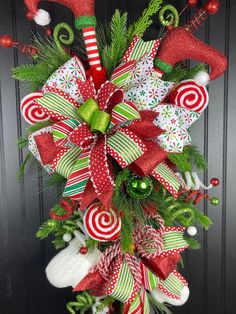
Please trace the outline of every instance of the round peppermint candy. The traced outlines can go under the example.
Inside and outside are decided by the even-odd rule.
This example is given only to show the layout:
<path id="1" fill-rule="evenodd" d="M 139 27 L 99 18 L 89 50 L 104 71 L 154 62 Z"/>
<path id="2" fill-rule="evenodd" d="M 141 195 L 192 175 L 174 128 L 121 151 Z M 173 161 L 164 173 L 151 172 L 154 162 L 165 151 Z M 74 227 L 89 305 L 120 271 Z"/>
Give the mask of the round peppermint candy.
<path id="1" fill-rule="evenodd" d="M 182 82 L 181 82 L 169 97 L 176 105 L 184 108 L 190 110 L 200 113 L 205 110 L 209 102 L 209 97 L 207 89 L 203 86 L 199 86 L 194 80 L 186 80 Z"/>
<path id="2" fill-rule="evenodd" d="M 45 121 L 49 119 L 49 117 L 46 113 L 41 110 L 35 100 L 35 99 L 43 97 L 43 93 L 41 92 L 34 92 L 24 97 L 21 102 L 20 106 L 22 115 L 26 121 L 30 124 L 34 124 L 40 122 Z"/>
<path id="3" fill-rule="evenodd" d="M 101 242 L 112 241 L 116 239 L 119 235 L 121 228 L 121 219 L 117 215 L 112 209 L 105 209 L 101 204 L 95 203 L 90 206 L 86 212 L 84 219 L 84 225 L 90 237 Z"/>

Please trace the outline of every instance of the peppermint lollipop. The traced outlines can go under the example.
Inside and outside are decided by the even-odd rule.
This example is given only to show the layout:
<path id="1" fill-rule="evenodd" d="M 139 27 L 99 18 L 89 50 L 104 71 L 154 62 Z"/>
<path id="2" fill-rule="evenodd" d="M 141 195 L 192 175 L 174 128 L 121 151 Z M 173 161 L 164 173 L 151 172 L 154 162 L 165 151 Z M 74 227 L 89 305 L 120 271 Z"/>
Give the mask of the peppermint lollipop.
<path id="1" fill-rule="evenodd" d="M 98 203 L 95 203 L 90 206 L 87 211 L 84 217 L 84 225 L 90 237 L 96 240 L 103 242 L 111 241 L 115 240 L 118 236 L 120 232 L 121 228 L 121 220 L 112 209 L 106 209 Z"/>
<path id="2" fill-rule="evenodd" d="M 26 121 L 30 124 L 34 124 L 40 122 L 45 121 L 49 119 L 49 116 L 39 108 L 38 104 L 35 101 L 35 99 L 42 97 L 43 97 L 43 93 L 41 92 L 34 92 L 24 97 L 21 102 L 20 106 L 22 115 Z"/>
<path id="3" fill-rule="evenodd" d="M 205 110 L 209 102 L 209 97 L 207 89 L 203 86 L 198 86 L 194 80 L 186 80 L 182 82 L 181 82 L 174 91 L 168 98 L 171 102 L 180 107 L 200 113 Z"/>

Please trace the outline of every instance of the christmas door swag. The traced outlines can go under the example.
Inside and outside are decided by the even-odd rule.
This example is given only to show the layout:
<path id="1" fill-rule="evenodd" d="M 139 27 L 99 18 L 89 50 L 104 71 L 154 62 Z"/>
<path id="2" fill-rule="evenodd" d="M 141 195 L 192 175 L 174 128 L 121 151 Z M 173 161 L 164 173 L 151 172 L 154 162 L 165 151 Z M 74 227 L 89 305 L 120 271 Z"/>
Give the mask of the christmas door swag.
<path id="1" fill-rule="evenodd" d="M 23 117 L 29 125 L 27 138 L 20 138 L 18 144 L 20 149 L 28 145 L 29 151 L 20 169 L 21 174 L 27 161 L 33 156 L 49 175 L 49 185 L 59 184 L 63 191 L 58 203 L 50 211 L 48 220 L 40 228 L 37 235 L 41 240 L 52 234 L 55 238 L 53 243 L 57 249 L 62 249 L 52 260 L 46 268 L 46 275 L 51 284 L 59 288 L 72 287 L 76 299 L 66 305 L 69 313 L 150 313 L 154 310 L 161 313 L 170 313 L 168 307 L 184 305 L 189 296 L 188 282 L 181 274 L 182 262 L 181 255 L 186 249 L 199 248 L 199 243 L 191 237 L 197 234 L 196 223 L 207 230 L 212 221 L 195 206 L 204 199 L 209 199 L 212 205 L 218 205 L 219 199 L 210 196 L 205 191 L 220 184 L 218 178 L 212 178 L 209 187 L 202 184 L 195 169 L 205 171 L 207 164 L 197 148 L 191 145 L 190 126 L 198 120 L 208 106 L 209 98 L 206 85 L 223 74 L 227 66 L 227 60 L 220 52 L 196 38 L 192 33 L 210 16 L 218 11 L 220 4 L 218 0 L 210 0 L 200 9 L 197 0 L 188 0 L 180 15 L 175 8 L 158 0 L 151 0 L 139 19 L 127 27 L 127 13 L 115 12 L 110 22 L 97 25 L 94 13 L 95 0 L 56 0 L 74 13 L 76 33 L 65 23 L 58 24 L 53 31 L 45 26 L 45 36 L 36 34 L 31 44 L 16 43 L 10 35 L 1 35 L 0 44 L 6 48 L 17 47 L 21 53 L 28 54 L 34 63 L 13 68 L 13 78 L 30 83 L 34 91 L 22 99 L 20 106 Z M 38 7 L 39 0 L 24 0 L 28 10 L 27 17 L 43 27 L 50 22 L 49 14 Z M 158 39 L 145 41 L 141 38 L 158 15 L 162 31 Z M 194 17 L 184 26 L 179 27 L 179 17 L 189 6 L 196 10 Z M 196 67 L 185 68 L 182 62 L 188 59 L 200 61 Z M 211 69 L 210 75 L 206 72 L 205 65 L 209 65 Z"/>

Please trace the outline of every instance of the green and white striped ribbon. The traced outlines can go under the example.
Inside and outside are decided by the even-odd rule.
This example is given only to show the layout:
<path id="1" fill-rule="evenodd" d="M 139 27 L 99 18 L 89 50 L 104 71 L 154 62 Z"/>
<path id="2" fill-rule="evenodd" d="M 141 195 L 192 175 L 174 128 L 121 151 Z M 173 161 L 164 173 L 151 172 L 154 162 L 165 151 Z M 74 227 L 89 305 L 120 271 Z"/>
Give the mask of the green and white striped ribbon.
<path id="1" fill-rule="evenodd" d="M 127 129 L 123 129 L 120 131 L 118 131 L 113 135 L 108 138 L 107 143 L 108 151 L 111 156 L 116 159 L 120 166 L 124 168 L 125 167 L 133 162 L 143 155 L 143 154 L 146 150 L 146 148 L 142 141 L 132 132 Z"/>
<path id="2" fill-rule="evenodd" d="M 142 276 L 143 286 L 144 286 L 146 290 L 151 291 L 157 288 L 159 280 L 157 276 L 150 271 L 141 261 L 140 263 L 141 270 Z"/>
<path id="3" fill-rule="evenodd" d="M 161 291 L 170 297 L 175 299 L 179 299 L 181 297 L 181 293 L 184 287 L 187 286 L 187 282 L 186 281 L 182 275 L 176 271 L 174 271 L 174 272 L 170 274 L 166 280 L 160 280 L 158 287 Z"/>
<path id="4" fill-rule="evenodd" d="M 109 129 L 111 129 L 115 126 L 118 128 L 124 127 L 128 125 L 133 121 L 139 119 L 140 119 L 140 115 L 138 111 L 134 107 L 127 103 L 120 103 L 113 108 L 112 113 L 112 117 L 111 122 L 109 126 Z"/>
<path id="5" fill-rule="evenodd" d="M 111 295 L 112 296 L 116 299 L 124 303 L 125 302 L 129 299 L 134 288 L 134 281 L 133 276 L 125 260 L 118 262 L 114 269 L 113 273 L 113 277 L 107 290 L 107 294 Z"/>
<path id="6" fill-rule="evenodd" d="M 63 197 L 70 197 L 75 200 L 80 201 L 81 198 L 83 194 L 89 179 L 89 165 L 90 151 L 90 147 L 89 149 L 85 149 L 80 155 L 77 160 L 74 164 L 73 169 L 72 169 L 65 188 L 64 190 Z"/>
<path id="7" fill-rule="evenodd" d="M 188 246 L 188 244 L 184 239 L 184 234 L 185 228 L 179 227 L 167 227 L 166 226 L 165 231 L 162 237 L 163 241 L 163 248 L 162 255 L 167 255 L 171 253 L 180 253 L 185 250 Z"/>
<path id="8" fill-rule="evenodd" d="M 56 158 L 56 160 L 54 160 L 56 172 L 63 176 L 63 177 L 68 178 L 73 170 L 74 165 L 79 156 L 81 152 L 81 149 L 77 147 L 72 147 L 74 148 L 68 148 L 61 151 Z"/>
<path id="9" fill-rule="evenodd" d="M 36 99 L 36 101 L 42 108 L 46 113 L 55 118 L 58 117 L 61 119 L 71 118 L 78 119 L 78 118 L 77 111 L 76 113 L 77 108 L 74 103 L 75 102 L 71 102 L 64 97 L 62 96 L 66 93 L 59 94 L 55 92 L 45 92 L 44 96 L 40 98 Z"/>
<path id="10" fill-rule="evenodd" d="M 150 314 L 150 306 L 147 294 L 145 289 L 142 287 L 141 291 L 138 293 L 135 299 L 130 306 L 128 313 L 129 314 L 141 314 L 139 313 L 146 314 Z"/>
<path id="11" fill-rule="evenodd" d="M 151 173 L 155 179 L 156 178 L 175 198 L 177 198 L 179 189 L 181 185 L 178 177 L 177 176 L 166 164 L 162 162 L 163 163 L 158 164 L 158 165 Z"/>
<path id="12" fill-rule="evenodd" d="M 61 121 L 57 123 L 54 124 L 52 128 L 52 132 L 54 140 L 54 142 L 60 141 L 64 139 L 67 139 L 70 134 L 74 129 L 80 125 L 81 125 L 81 122 L 77 119 L 69 119 L 67 120 Z"/>

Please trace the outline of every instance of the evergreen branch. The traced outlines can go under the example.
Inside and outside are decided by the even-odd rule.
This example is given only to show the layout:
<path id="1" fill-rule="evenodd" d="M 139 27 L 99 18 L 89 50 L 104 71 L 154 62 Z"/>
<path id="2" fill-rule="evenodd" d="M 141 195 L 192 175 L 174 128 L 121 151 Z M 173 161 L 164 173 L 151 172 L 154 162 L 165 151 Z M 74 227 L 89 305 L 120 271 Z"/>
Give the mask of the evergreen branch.
<path id="1" fill-rule="evenodd" d="M 36 234 L 37 238 L 43 239 L 47 238 L 47 237 L 58 229 L 59 225 L 59 221 L 58 221 L 51 219 L 42 224 L 39 229 L 37 233 Z"/>
<path id="2" fill-rule="evenodd" d="M 208 166 L 208 165 L 205 159 L 200 152 L 199 152 L 197 147 L 195 146 L 188 146 L 184 148 L 184 152 L 189 155 L 189 160 L 194 164 L 197 169 L 202 170 L 207 170 Z"/>
<path id="3" fill-rule="evenodd" d="M 41 121 L 43 122 L 39 122 L 35 124 L 29 125 L 27 128 L 27 132 L 30 134 L 34 133 L 35 132 L 36 132 L 41 129 L 49 126 L 53 124 L 53 122 L 49 121 Z"/>
<path id="4" fill-rule="evenodd" d="M 196 250 L 201 248 L 201 244 L 199 243 L 200 242 L 192 238 L 186 237 L 184 237 L 184 239 L 189 245 L 189 247 L 187 248 L 191 249 Z"/>
<path id="5" fill-rule="evenodd" d="M 111 31 L 111 43 L 109 46 L 105 45 L 101 54 L 102 62 L 104 66 L 105 66 L 107 71 L 108 77 L 110 77 L 112 73 L 116 66 L 120 63 L 123 56 L 127 47 L 127 38 L 126 33 L 127 27 L 126 29 L 127 23 L 127 12 L 122 15 L 121 15 L 119 10 L 116 10 L 115 13 L 112 18 L 110 27 Z"/>
<path id="6" fill-rule="evenodd" d="M 64 177 L 57 173 L 52 174 L 50 175 L 48 180 L 47 181 L 47 186 L 50 187 L 57 185 L 58 185 L 62 184 L 66 182 L 66 179 Z"/>
<path id="7" fill-rule="evenodd" d="M 23 161 L 19 168 L 17 175 L 17 180 L 20 180 L 22 177 L 24 173 L 25 168 L 27 163 L 29 162 L 33 155 L 32 156 L 31 152 L 28 152 L 25 156 Z"/>
<path id="8" fill-rule="evenodd" d="M 161 0 L 151 0 L 147 8 L 143 11 L 142 15 L 134 24 L 129 27 L 127 33 L 129 42 L 131 42 L 134 36 L 137 35 L 141 37 L 142 37 L 144 33 L 151 24 L 152 26 L 153 21 L 152 21 L 151 17 L 158 12 L 163 1 Z"/>
<path id="9" fill-rule="evenodd" d="M 34 55 L 34 60 L 38 63 L 46 64 L 49 65 L 51 69 L 57 69 L 71 58 L 70 57 L 69 55 L 66 51 L 59 48 L 55 41 L 47 37 L 44 38 L 39 35 L 33 37 L 33 45 L 37 48 L 37 53 L 35 57 Z"/>
<path id="10" fill-rule="evenodd" d="M 188 146 L 183 149 L 183 152 L 178 154 L 174 153 L 169 153 L 168 155 L 168 159 L 178 167 L 181 172 L 192 171 L 192 165 L 196 167 L 197 169 L 202 170 L 206 170 L 208 166 L 206 161 L 205 159 L 195 146 Z"/>
<path id="11" fill-rule="evenodd" d="M 28 139 L 26 138 L 21 137 L 21 139 L 20 137 L 17 141 L 17 146 L 19 150 L 23 149 L 23 148 L 27 147 L 28 143 Z"/>
<path id="12" fill-rule="evenodd" d="M 162 79 L 165 81 L 176 82 L 180 82 L 187 79 L 193 79 L 197 73 L 198 74 L 201 71 L 205 71 L 206 69 L 204 64 L 199 64 L 189 69 L 185 68 L 187 67 L 183 68 L 179 63 L 178 65 L 176 65 L 170 73 L 167 73 L 163 75 Z M 154 60 L 154 66 L 157 61 L 158 60 Z"/>
<path id="13" fill-rule="evenodd" d="M 54 71 L 54 69 L 49 70 L 51 69 L 49 65 L 44 63 L 45 64 L 28 64 L 19 66 L 15 68 L 13 68 L 12 73 L 12 77 L 17 80 L 21 81 L 25 81 L 38 85 L 42 85 Z"/>

